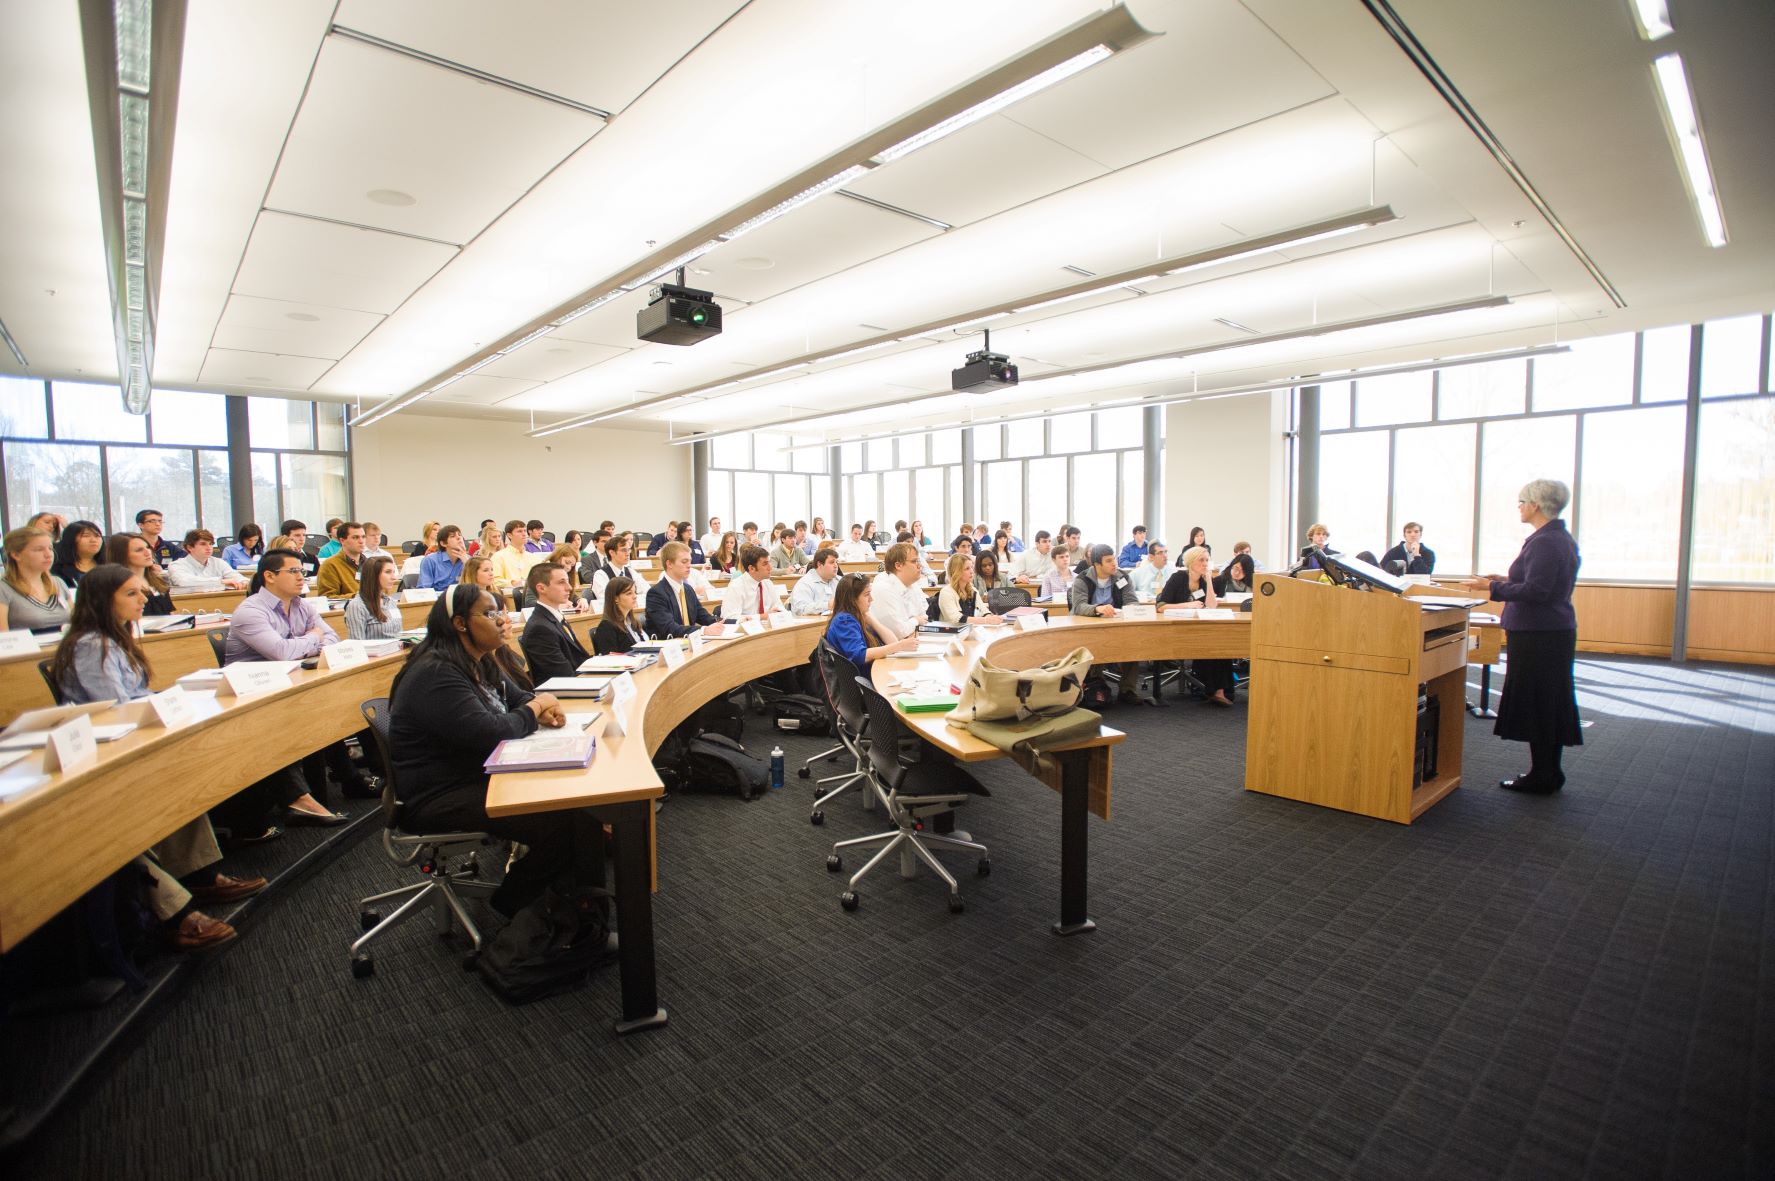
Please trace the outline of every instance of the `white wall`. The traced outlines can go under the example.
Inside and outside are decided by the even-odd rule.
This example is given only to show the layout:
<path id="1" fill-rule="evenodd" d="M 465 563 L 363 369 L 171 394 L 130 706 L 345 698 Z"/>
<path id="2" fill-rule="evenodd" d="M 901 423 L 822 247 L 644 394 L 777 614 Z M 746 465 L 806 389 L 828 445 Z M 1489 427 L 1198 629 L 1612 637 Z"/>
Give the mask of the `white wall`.
<path id="1" fill-rule="evenodd" d="M 1231 556 L 1234 541 L 1250 540 L 1257 558 L 1272 570 L 1287 564 L 1283 556 L 1289 552 L 1283 538 L 1287 515 L 1284 438 L 1288 393 L 1281 391 L 1176 403 L 1166 408 L 1164 537 L 1175 558 L 1196 524 L 1205 529 L 1218 565 Z"/>
<path id="2" fill-rule="evenodd" d="M 667 519 L 692 515 L 690 447 L 668 445 L 659 433 L 589 427 L 542 439 L 529 439 L 523 422 L 398 414 L 351 434 L 355 509 L 362 519 L 375 520 L 393 542 L 417 538 L 426 520 L 457 524 L 473 537 L 481 519 L 540 518 L 557 537 L 570 527 L 593 528 L 608 517 L 624 528 L 661 529 Z"/>

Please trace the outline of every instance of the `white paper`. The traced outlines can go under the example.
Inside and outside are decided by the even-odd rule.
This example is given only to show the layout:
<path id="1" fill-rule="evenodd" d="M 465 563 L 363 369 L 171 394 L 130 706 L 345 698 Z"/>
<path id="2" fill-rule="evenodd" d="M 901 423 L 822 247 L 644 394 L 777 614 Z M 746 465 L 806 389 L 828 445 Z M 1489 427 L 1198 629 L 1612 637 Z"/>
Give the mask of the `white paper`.
<path id="1" fill-rule="evenodd" d="M 1239 613 L 1229 609 L 1214 608 L 1212 609 L 1201 609 L 1192 613 L 1194 618 L 1208 620 L 1234 620 Z"/>
<path id="2" fill-rule="evenodd" d="M 683 645 L 675 642 L 666 645 L 661 651 L 663 662 L 668 669 L 674 669 L 683 665 L 687 659 L 686 651 Z"/>
<path id="3" fill-rule="evenodd" d="M 1123 617 L 1132 620 L 1149 620 L 1156 619 L 1158 614 L 1154 605 L 1148 603 L 1144 604 L 1133 604 L 1125 606 L 1122 610 Z"/>
<path id="4" fill-rule="evenodd" d="M 794 624 L 794 617 L 790 614 L 778 611 L 771 613 L 768 617 L 769 627 L 774 631 Z"/>
<path id="5" fill-rule="evenodd" d="M 635 698 L 637 694 L 637 688 L 633 675 L 625 671 L 615 678 L 611 686 L 613 703 L 620 708 Z"/>
<path id="6" fill-rule="evenodd" d="M 692 657 L 701 654 L 705 641 L 703 630 L 699 628 L 688 636 L 689 653 Z"/>
<path id="7" fill-rule="evenodd" d="M 1024 615 L 1018 617 L 1017 625 L 1019 630 L 1026 631 L 1036 630 L 1047 626 L 1047 615 L 1043 614 Z"/>
<path id="8" fill-rule="evenodd" d="M 344 640 L 323 648 L 321 654 L 321 667 L 328 669 L 344 669 L 367 663 L 368 657 L 363 642 L 358 640 Z"/>
<path id="9" fill-rule="evenodd" d="M 29 629 L 15 629 L 0 632 L 0 657 L 8 657 L 22 655 L 36 655 L 41 651 L 38 639 Z"/>
<path id="10" fill-rule="evenodd" d="M 603 710 L 593 710 L 585 712 L 563 710 L 565 720 L 564 729 L 571 730 L 585 730 L 594 724 L 603 714 Z"/>
<path id="11" fill-rule="evenodd" d="M 764 622 L 756 617 L 749 617 L 741 621 L 740 630 L 747 635 L 762 635 L 766 629 Z"/>
<path id="12" fill-rule="evenodd" d="M 169 729 L 187 724 L 194 719 L 195 711 L 189 695 L 176 684 L 161 692 L 151 695 L 146 701 L 147 708 L 142 720 L 143 725 L 151 726 L 156 725 Z"/>
<path id="13" fill-rule="evenodd" d="M 222 668 L 222 679 L 216 690 L 219 697 L 236 696 L 275 691 L 290 687 L 289 665 L 285 662 L 239 662 Z"/>
<path id="14" fill-rule="evenodd" d="M 439 592 L 434 588 L 404 588 L 400 593 L 400 601 L 404 603 L 420 603 L 435 602 L 439 596 Z"/>
<path id="15" fill-rule="evenodd" d="M 45 771 L 69 773 L 95 763 L 97 759 L 96 738 L 90 716 L 82 715 L 48 732 L 44 763 Z"/>

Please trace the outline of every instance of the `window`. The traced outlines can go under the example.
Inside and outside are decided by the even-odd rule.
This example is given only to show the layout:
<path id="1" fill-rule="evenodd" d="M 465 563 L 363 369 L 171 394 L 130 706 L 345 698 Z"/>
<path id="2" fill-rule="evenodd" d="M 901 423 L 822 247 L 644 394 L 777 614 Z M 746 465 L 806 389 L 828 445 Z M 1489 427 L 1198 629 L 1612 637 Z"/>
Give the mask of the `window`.
<path id="1" fill-rule="evenodd" d="M 1438 417 L 1445 420 L 1503 415 L 1519 415 L 1524 412 L 1527 383 L 1527 360 L 1516 360 L 1459 366 L 1441 370 L 1438 374 Z"/>
<path id="2" fill-rule="evenodd" d="M 1144 476 L 1144 454 L 1139 450 L 1121 452 L 1122 467 L 1121 508 L 1122 523 L 1121 534 L 1128 534 L 1134 524 L 1148 524 L 1150 529 L 1157 530 L 1157 523 L 1146 521 L 1144 502 L 1145 483 Z M 1149 533 L 1149 540 L 1164 540 L 1162 534 Z"/>
<path id="3" fill-rule="evenodd" d="M 790 442 L 787 436 L 775 433 L 759 432 L 752 435 L 753 449 L 753 465 L 757 470 L 783 472 L 790 470 L 790 457 L 783 449 Z"/>
<path id="4" fill-rule="evenodd" d="M 1030 419 L 1005 423 L 1007 438 L 1006 455 L 1010 457 L 1038 457 L 1045 454 L 1046 421 L 1038 419 Z"/>
<path id="5" fill-rule="evenodd" d="M 249 397 L 248 402 L 249 431 L 253 447 L 260 448 L 310 450 L 315 446 L 312 416 L 313 403 L 272 397 Z"/>
<path id="6" fill-rule="evenodd" d="M 898 463 L 900 467 L 909 469 L 924 466 L 927 462 L 928 446 L 928 436 L 922 434 L 898 439 Z"/>
<path id="7" fill-rule="evenodd" d="M 1483 425 L 1480 479 L 1477 492 L 1480 502 L 1479 567 L 1482 572 L 1502 572 L 1515 557 L 1526 533 L 1517 513 L 1517 493 L 1528 481 L 1538 478 L 1558 479 L 1570 486 L 1574 475 L 1576 417 L 1562 416 L 1489 422 Z"/>
<path id="8" fill-rule="evenodd" d="M 1388 432 L 1359 432 L 1326 436 L 1322 441 L 1319 487 L 1319 521 L 1329 526 L 1331 548 L 1352 554 L 1363 549 L 1383 553 L 1387 534 Z M 1304 544 L 1304 534 L 1294 545 Z M 1314 522 L 1302 522 L 1303 535 L 1305 527 Z"/>
<path id="9" fill-rule="evenodd" d="M 734 472 L 733 477 L 733 520 L 728 527 L 737 533 L 744 522 L 751 521 L 759 525 L 759 532 L 762 537 L 775 519 L 772 515 L 772 488 L 770 475 L 751 472 Z"/>
<path id="10" fill-rule="evenodd" d="M 840 464 L 842 472 L 856 472 L 862 470 L 864 466 L 862 443 L 842 443 L 840 450 Z"/>
<path id="11" fill-rule="evenodd" d="M 1081 528 L 1083 540 L 1090 544 L 1100 542 L 1120 546 L 1117 516 L 1118 498 L 1117 457 L 1115 453 L 1095 452 L 1076 456 L 1073 460 L 1073 522 Z"/>
<path id="12" fill-rule="evenodd" d="M 953 536 L 947 531 L 953 526 L 958 526 L 960 522 L 951 522 L 946 519 L 944 497 L 945 469 L 938 467 L 926 467 L 915 470 L 913 481 L 913 519 L 922 521 L 927 536 L 935 539 Z"/>
<path id="13" fill-rule="evenodd" d="M 880 512 L 878 500 L 879 478 L 875 473 L 850 477 L 851 485 L 848 502 L 850 518 L 845 524 L 846 529 L 850 523 L 865 523 L 872 518 L 879 522 Z"/>
<path id="14" fill-rule="evenodd" d="M 997 425 L 971 428 L 973 437 L 973 459 L 976 464 L 1001 458 L 1001 427 Z"/>
<path id="15" fill-rule="evenodd" d="M 894 458 L 893 441 L 888 439 L 870 439 L 865 444 L 867 468 L 871 471 L 884 471 L 894 467 Z"/>
<path id="16" fill-rule="evenodd" d="M 1629 404 L 1633 399 L 1634 335 L 1627 334 L 1572 341 L 1569 353 L 1534 358 L 1533 364 L 1533 407 L 1536 412 Z"/>
<path id="17" fill-rule="evenodd" d="M 275 454 L 254 452 L 251 457 L 254 517 L 263 529 L 267 544 L 278 535 L 283 520 L 288 519 L 280 505 L 277 472 L 277 458 Z M 315 524 L 317 529 L 325 522 L 323 518 Z"/>
<path id="18" fill-rule="evenodd" d="M 152 395 L 149 416 L 152 441 L 157 444 L 176 444 L 223 447 L 227 445 L 225 399 L 223 395 L 165 390 L 155 390 Z M 343 449 L 342 441 L 335 449 Z"/>
<path id="19" fill-rule="evenodd" d="M 100 447 L 49 443 L 6 442 L 3 451 L 10 526 L 20 525 L 38 512 L 53 511 L 73 520 L 84 519 L 102 523 L 106 520 L 103 503 Z"/>
<path id="20" fill-rule="evenodd" d="M 1437 567 L 1442 573 L 1464 574 L 1471 571 L 1476 425 L 1469 424 L 1405 428 L 1394 433 L 1394 495 L 1391 526 L 1383 546 L 1372 550 L 1378 557 L 1400 539 L 1405 521 L 1416 521 L 1424 527 L 1424 543 L 1436 553 Z"/>
<path id="21" fill-rule="evenodd" d="M 1351 382 L 1323 383 L 1320 388 L 1320 430 L 1325 431 L 1348 429 L 1351 425 Z"/>
<path id="22" fill-rule="evenodd" d="M 1028 520 L 1021 523 L 1025 532 L 1021 534 L 1028 542 L 1033 536 L 1033 532 L 1044 529 L 1055 532 L 1063 521 L 1068 521 L 1068 461 L 1064 458 L 1044 458 L 1029 461 L 1027 479 Z"/>
<path id="23" fill-rule="evenodd" d="M 44 382 L 0 375 L 0 436 L 13 437 L 47 438 L 49 432 Z"/>
<path id="24" fill-rule="evenodd" d="M 1763 316 L 1747 316 L 1732 319 L 1711 321 L 1703 325 L 1701 380 L 1701 395 L 1704 399 L 1763 392 L 1759 389 L 1764 339 Z"/>
<path id="25" fill-rule="evenodd" d="M 1687 396 L 1691 328 L 1687 325 L 1678 325 L 1649 331 L 1642 334 L 1642 358 L 1640 396 L 1641 402 L 1658 402 L 1685 401 Z"/>
<path id="26" fill-rule="evenodd" d="M 991 463 L 984 467 L 984 497 L 981 509 L 983 519 L 988 522 L 989 531 L 994 531 L 998 520 L 1011 519 L 1014 523 L 1021 517 L 1023 510 L 1023 463 L 1014 460 Z"/>
<path id="27" fill-rule="evenodd" d="M 1425 371 L 1359 379 L 1355 382 L 1355 413 L 1357 426 L 1374 426 L 1426 421 L 1430 418 L 1431 404 L 1432 372 Z"/>
<path id="28" fill-rule="evenodd" d="M 1049 421 L 1049 453 L 1054 455 L 1089 451 L 1092 447 L 1092 415 L 1089 411 L 1055 416 Z"/>
<path id="29" fill-rule="evenodd" d="M 708 505 L 710 514 L 721 521 L 723 531 L 733 531 L 738 523 L 733 511 L 732 482 L 731 472 L 711 471 L 708 475 Z M 708 526 L 705 521 L 699 523 L 698 538 Z"/>
<path id="30" fill-rule="evenodd" d="M 317 449 L 325 451 L 342 451 L 346 450 L 347 428 L 347 406 L 342 403 L 316 402 L 315 406 L 317 425 Z"/>
<path id="31" fill-rule="evenodd" d="M 1140 407 L 1129 406 L 1096 412 L 1097 446 L 1104 449 L 1140 448 L 1144 439 L 1144 410 Z"/>
<path id="32" fill-rule="evenodd" d="M 88 441 L 146 443 L 146 417 L 132 414 L 125 410 L 118 387 L 61 382 L 51 382 L 51 394 L 56 438 Z"/>
<path id="33" fill-rule="evenodd" d="M 134 514 L 144 508 L 157 508 L 163 512 L 166 535 L 177 542 L 188 529 L 196 527 L 199 521 L 193 452 L 183 449 L 114 446 L 105 449 L 111 522 L 129 522 L 132 529 Z"/>
<path id="34" fill-rule="evenodd" d="M 796 520 L 808 520 L 810 516 L 808 505 L 808 480 L 806 476 L 792 475 L 778 475 L 773 478 L 774 490 L 774 507 L 773 522 L 780 521 L 792 527 Z"/>
<path id="35" fill-rule="evenodd" d="M 1575 523 L 1582 560 L 1581 573 L 1585 578 L 1674 581 L 1677 571 L 1685 407 L 1668 406 L 1585 416 L 1582 445 L 1582 499 Z"/>
<path id="36" fill-rule="evenodd" d="M 236 534 L 231 502 L 230 471 L 227 451 L 223 450 L 202 450 L 197 453 L 200 498 L 198 520 L 202 527 L 209 530 L 219 538 Z"/>
<path id="37" fill-rule="evenodd" d="M 1705 404 L 1701 407 L 1692 555 L 1692 579 L 1700 581 L 1775 583 L 1775 397 Z"/>
<path id="38" fill-rule="evenodd" d="M 730 469 L 751 467 L 751 436 L 747 434 L 737 434 L 717 437 L 711 441 L 711 466 L 717 468 Z"/>
<path id="39" fill-rule="evenodd" d="M 894 533 L 893 525 L 895 521 L 904 519 L 910 523 L 911 513 L 910 472 L 902 469 L 883 473 L 881 477 L 881 504 L 882 518 L 878 523 L 880 530 Z"/>
<path id="40" fill-rule="evenodd" d="M 933 431 L 930 436 L 930 462 L 935 465 L 956 464 L 961 461 L 961 431 L 957 429 Z"/>
<path id="41" fill-rule="evenodd" d="M 286 453 L 281 456 L 285 512 L 290 516 L 303 519 L 313 531 L 332 516 L 350 512 L 346 457 L 317 454 Z"/>
<path id="42" fill-rule="evenodd" d="M 826 472 L 826 447 L 818 445 L 821 439 L 813 436 L 794 436 L 792 442 L 798 449 L 791 453 L 792 470 L 803 473 L 821 474 Z"/>

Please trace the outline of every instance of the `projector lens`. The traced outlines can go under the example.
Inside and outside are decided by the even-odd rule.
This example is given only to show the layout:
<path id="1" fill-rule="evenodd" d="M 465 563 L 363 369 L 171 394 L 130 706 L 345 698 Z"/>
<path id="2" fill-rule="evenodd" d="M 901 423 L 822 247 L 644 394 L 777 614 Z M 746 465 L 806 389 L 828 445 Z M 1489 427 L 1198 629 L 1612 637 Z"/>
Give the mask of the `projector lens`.
<path id="1" fill-rule="evenodd" d="M 706 310 L 700 309 L 696 309 L 691 312 L 689 318 L 691 323 L 698 325 L 702 325 L 706 323 L 708 318 Z"/>

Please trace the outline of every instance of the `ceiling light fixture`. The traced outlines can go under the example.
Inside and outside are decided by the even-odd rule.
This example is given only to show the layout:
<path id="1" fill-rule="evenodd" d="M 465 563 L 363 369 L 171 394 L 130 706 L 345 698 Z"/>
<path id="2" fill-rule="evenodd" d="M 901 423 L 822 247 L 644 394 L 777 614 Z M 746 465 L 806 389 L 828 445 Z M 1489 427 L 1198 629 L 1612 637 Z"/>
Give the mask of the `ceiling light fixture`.
<path id="1" fill-rule="evenodd" d="M 1728 237 L 1693 95 L 1680 54 L 1672 53 L 1657 57 L 1652 64 L 1668 132 L 1705 237 L 1711 247 L 1718 248 L 1727 245 Z"/>
<path id="2" fill-rule="evenodd" d="M 29 368 L 29 364 L 15 340 L 6 327 L 3 321 L 0 321 L 0 338 L 14 357 L 19 365 L 24 368 Z"/>
<path id="3" fill-rule="evenodd" d="M 724 243 L 729 242 L 843 186 L 869 170 L 884 165 L 1036 92 L 1154 36 L 1140 25 L 1121 3 L 1077 23 L 898 119 L 875 130 L 770 189 L 661 248 L 570 303 L 572 311 L 553 310 L 513 334 L 522 335 L 544 325 L 559 326 L 648 283 Z M 357 427 L 417 402 L 436 389 L 441 373 L 419 388 L 384 401 L 377 409 L 352 421 Z M 479 357 L 472 357 L 452 368 L 457 374 Z"/>
<path id="4" fill-rule="evenodd" d="M 1135 269 L 1093 277 L 1084 282 L 1046 293 L 1037 303 L 1015 301 L 979 310 L 960 319 L 941 320 L 884 335 L 877 339 L 840 346 L 802 358 L 791 365 L 748 374 L 630 404 L 620 413 L 632 413 L 681 398 L 696 398 L 780 374 L 786 370 L 851 356 L 869 349 L 982 325 L 1013 315 L 1027 313 L 1090 296 L 1224 263 L 1279 251 L 1348 234 L 1399 219 L 1389 206 L 1374 206 L 1306 225 L 1164 260 Z"/>
<path id="5" fill-rule="evenodd" d="M 1670 20 L 1666 0 L 1631 0 L 1631 6 L 1637 27 L 1642 38 L 1647 41 L 1655 41 L 1674 32 L 1673 26 Z"/>

